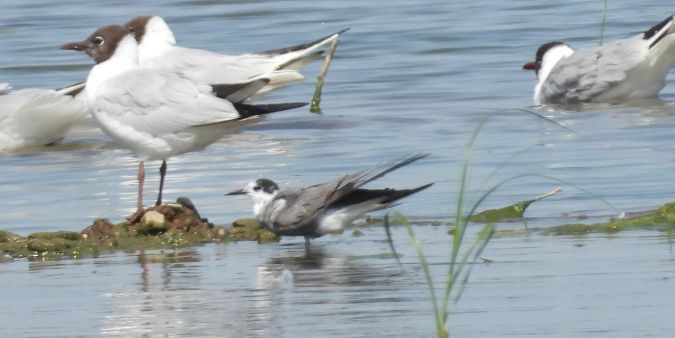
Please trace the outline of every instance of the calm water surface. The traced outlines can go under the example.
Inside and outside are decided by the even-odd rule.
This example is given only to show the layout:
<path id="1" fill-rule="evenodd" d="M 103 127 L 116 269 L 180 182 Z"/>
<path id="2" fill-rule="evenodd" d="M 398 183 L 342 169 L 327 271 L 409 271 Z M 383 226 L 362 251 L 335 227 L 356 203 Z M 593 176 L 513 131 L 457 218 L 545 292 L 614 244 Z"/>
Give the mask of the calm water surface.
<path id="1" fill-rule="evenodd" d="M 562 38 L 579 47 L 597 45 L 603 6 L 598 0 L 545 3 L 538 1 L 360 1 L 158 1 L 92 1 L 3 0 L 0 6 L 0 82 L 10 82 L 15 88 L 58 87 L 84 80 L 91 64 L 86 56 L 58 49 L 61 43 L 81 40 L 102 24 L 121 23 L 138 14 L 162 15 L 168 21 L 181 45 L 235 53 L 283 47 L 351 27 L 339 46 L 324 89 L 322 116 L 301 109 L 270 117 L 199 152 L 176 156 L 169 163 L 166 199 L 189 195 L 207 218 L 219 224 L 251 214 L 249 201 L 222 196 L 255 178 L 270 177 L 284 186 L 310 184 L 413 152 L 430 152 L 434 156 L 382 179 L 373 186 L 409 187 L 436 181 L 432 188 L 405 201 L 397 210 L 415 219 L 437 219 L 452 216 L 464 146 L 477 121 L 490 112 L 502 111 L 485 126 L 475 149 L 470 184 L 471 195 L 505 178 L 524 173 L 553 176 L 587 189 L 613 206 L 563 184 L 563 192 L 528 209 L 529 224 L 545 226 L 574 220 L 579 214 L 602 220 L 622 212 L 650 209 L 673 200 L 675 156 L 675 84 L 672 78 L 658 100 L 635 106 L 592 107 L 583 112 L 538 110 L 579 134 L 512 111 L 531 106 L 534 75 L 520 70 L 541 43 Z M 93 259 L 59 262 L 16 262 L 0 265 L 3 286 L 0 290 L 0 336 L 229 336 L 233 337 L 366 336 L 428 337 L 434 333 L 430 301 L 404 229 L 393 231 L 407 271 L 403 273 L 389 256 L 382 229 L 372 228 L 361 237 L 344 236 L 316 239 L 312 257 L 304 258 L 301 239 L 284 239 L 280 244 L 260 246 L 256 244 L 213 245 L 177 251 L 120 253 Z M 670 318 L 675 300 L 675 259 L 670 238 L 651 232 L 632 232 L 615 236 L 561 237 L 528 236 L 495 239 L 483 255 L 494 263 L 477 265 L 464 298 L 455 307 L 449 327 L 455 336 L 670 336 L 675 326 Z M 85 122 L 65 140 L 65 148 L 0 156 L 0 229 L 26 234 L 36 231 L 80 230 L 98 216 L 118 221 L 134 210 L 136 159 Z M 661 1 L 610 2 L 606 39 L 625 37 L 646 29 L 664 18 L 671 9 Z M 513 181 L 487 200 L 485 207 L 498 207 L 538 195 L 561 184 L 540 178 Z M 446 270 L 448 240 L 443 227 L 422 226 L 418 229 L 439 281 Z M 307 81 L 269 95 L 264 102 L 310 100 L 319 64 L 306 67 Z M 147 202 L 155 198 L 158 162 L 147 166 Z M 493 175 L 494 170 L 517 153 L 515 158 Z"/>

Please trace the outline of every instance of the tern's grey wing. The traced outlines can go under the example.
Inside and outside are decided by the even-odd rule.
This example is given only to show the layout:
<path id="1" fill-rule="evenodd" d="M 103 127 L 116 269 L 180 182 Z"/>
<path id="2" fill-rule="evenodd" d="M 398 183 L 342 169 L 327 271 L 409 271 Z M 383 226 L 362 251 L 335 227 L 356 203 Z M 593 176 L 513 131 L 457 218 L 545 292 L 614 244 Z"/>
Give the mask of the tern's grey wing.
<path id="1" fill-rule="evenodd" d="M 384 176 L 389 173 L 395 170 L 412 163 L 420 159 L 427 157 L 429 154 L 420 153 L 418 154 L 413 154 L 398 160 L 388 162 L 378 166 L 352 174 L 348 175 L 341 179 L 341 184 L 340 189 L 347 187 L 349 191 L 359 188 L 366 184 Z"/>
<path id="2" fill-rule="evenodd" d="M 275 201 L 269 204 L 264 213 L 263 222 L 271 226 L 271 231 L 285 233 L 302 232 L 302 229 L 313 226 L 323 210 L 335 199 L 349 192 L 344 189 L 340 189 L 344 176 L 333 181 L 298 189 L 284 191 L 275 197 Z"/>
<path id="3" fill-rule="evenodd" d="M 580 50 L 557 63 L 542 86 L 542 93 L 547 102 L 556 103 L 572 103 L 593 101 L 593 100 L 625 79 L 628 72 L 647 57 L 649 41 L 643 39 L 642 34 L 627 39 L 619 40 L 591 49 Z"/>
<path id="4" fill-rule="evenodd" d="M 365 170 L 343 176 L 332 181 L 300 189 L 283 192 L 276 196 L 275 201 L 269 204 L 264 216 L 263 222 L 272 226 L 272 230 L 278 232 L 295 230 L 313 225 L 316 220 L 327 207 L 338 201 L 360 187 L 393 171 L 429 155 L 427 154 L 414 154 L 407 157 Z"/>
<path id="5" fill-rule="evenodd" d="M 222 122 L 236 119 L 240 116 L 230 102 L 218 98 L 213 95 L 209 86 L 198 85 L 186 79 L 167 73 L 144 69 L 125 73 L 102 84 L 96 95 L 96 113 L 98 118 L 103 120 L 107 119 L 115 124 L 130 127 L 139 132 L 144 132 L 155 135 L 179 132 L 191 127 Z"/>

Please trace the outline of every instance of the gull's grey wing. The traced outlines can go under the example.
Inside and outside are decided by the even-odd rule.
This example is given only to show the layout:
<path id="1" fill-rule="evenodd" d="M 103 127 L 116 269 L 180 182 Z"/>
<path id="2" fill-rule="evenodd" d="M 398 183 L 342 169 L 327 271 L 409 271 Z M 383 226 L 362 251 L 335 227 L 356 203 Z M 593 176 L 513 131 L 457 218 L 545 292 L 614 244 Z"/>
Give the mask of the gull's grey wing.
<path id="1" fill-rule="evenodd" d="M 649 40 L 643 39 L 643 33 L 628 39 L 619 40 L 594 48 L 577 51 L 567 58 L 560 61 L 552 70 L 549 76 L 542 86 L 542 93 L 547 102 L 556 103 L 572 103 L 593 101 L 597 97 L 618 84 L 625 79 L 628 72 L 647 57 L 649 49 Z"/>
<path id="2" fill-rule="evenodd" d="M 175 46 L 158 56 L 142 64 L 148 67 L 170 71 L 194 80 L 199 83 L 216 84 L 244 83 L 258 77 L 267 76 L 277 68 L 273 59 L 267 56 L 253 54 L 231 55 L 219 54 L 205 50 L 186 48 Z"/>
<path id="3" fill-rule="evenodd" d="M 105 119 L 109 117 L 112 123 L 128 126 L 136 131 L 156 135 L 174 133 L 196 126 L 211 124 L 238 119 L 239 115 L 231 103 L 213 96 L 210 86 L 196 84 L 186 79 L 170 74 L 145 69 L 127 73 L 105 82 L 98 91 L 96 102 L 99 118 Z"/>

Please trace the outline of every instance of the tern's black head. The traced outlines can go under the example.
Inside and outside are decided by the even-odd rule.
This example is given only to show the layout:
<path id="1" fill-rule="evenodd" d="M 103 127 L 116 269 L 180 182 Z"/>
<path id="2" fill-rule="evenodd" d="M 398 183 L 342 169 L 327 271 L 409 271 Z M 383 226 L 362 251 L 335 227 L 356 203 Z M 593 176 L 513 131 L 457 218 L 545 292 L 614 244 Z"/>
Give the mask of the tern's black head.
<path id="1" fill-rule="evenodd" d="M 528 70 L 533 70 L 537 71 L 541 68 L 541 64 L 543 60 L 543 58 L 547 51 L 556 46 L 564 45 L 565 43 L 558 41 L 554 41 L 543 44 L 539 47 L 536 53 L 535 57 L 535 61 L 526 63 L 523 67 L 523 69 Z"/>
<path id="2" fill-rule="evenodd" d="M 124 24 L 124 28 L 125 28 L 134 34 L 135 39 L 140 43 L 145 34 L 147 25 L 149 21 L 154 17 L 152 16 L 137 16 Z"/>
<path id="3" fill-rule="evenodd" d="M 269 179 L 263 178 L 256 180 L 254 185 L 252 189 L 255 191 L 261 191 L 268 194 L 272 194 L 277 191 L 279 190 L 279 188 L 277 184 L 273 181 Z"/>
<path id="4" fill-rule="evenodd" d="M 261 178 L 253 182 L 251 182 L 243 189 L 236 190 L 226 194 L 227 195 L 240 195 L 247 194 L 251 196 L 266 196 L 275 194 L 279 189 L 278 185 L 274 181 L 265 178 Z"/>
<path id="5" fill-rule="evenodd" d="M 62 49 L 80 51 L 82 51 L 94 59 L 97 64 L 108 60 L 114 53 L 118 45 L 123 38 L 130 34 L 128 30 L 121 26 L 117 25 L 108 25 L 97 30 L 86 39 L 81 42 L 68 43 L 61 46 Z"/>

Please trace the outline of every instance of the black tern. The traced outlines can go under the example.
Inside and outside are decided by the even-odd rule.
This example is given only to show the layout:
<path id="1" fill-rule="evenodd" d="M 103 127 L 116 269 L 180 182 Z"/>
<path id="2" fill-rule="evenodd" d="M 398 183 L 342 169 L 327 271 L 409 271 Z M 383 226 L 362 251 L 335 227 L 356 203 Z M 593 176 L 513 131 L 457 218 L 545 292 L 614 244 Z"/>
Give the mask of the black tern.
<path id="1" fill-rule="evenodd" d="M 402 159 L 361 171 L 343 176 L 328 182 L 300 188 L 281 191 L 278 185 L 271 180 L 262 178 L 248 184 L 245 188 L 228 193 L 227 195 L 247 194 L 254 202 L 254 215 L 266 228 L 280 236 L 304 236 L 307 252 L 309 248 L 310 239 L 333 233 L 342 233 L 345 226 L 350 225 L 352 221 L 366 213 L 394 206 L 397 201 L 430 187 L 433 183 L 426 184 L 417 188 L 397 190 L 388 188 L 375 190 L 365 189 L 361 187 L 395 170 L 428 156 L 428 154 L 415 154 Z"/>

